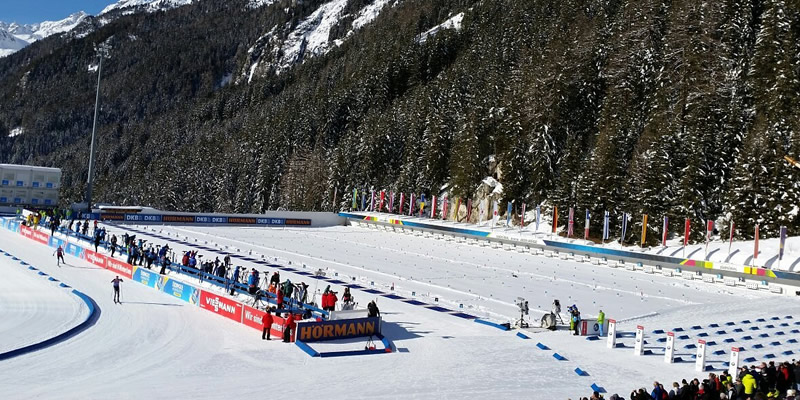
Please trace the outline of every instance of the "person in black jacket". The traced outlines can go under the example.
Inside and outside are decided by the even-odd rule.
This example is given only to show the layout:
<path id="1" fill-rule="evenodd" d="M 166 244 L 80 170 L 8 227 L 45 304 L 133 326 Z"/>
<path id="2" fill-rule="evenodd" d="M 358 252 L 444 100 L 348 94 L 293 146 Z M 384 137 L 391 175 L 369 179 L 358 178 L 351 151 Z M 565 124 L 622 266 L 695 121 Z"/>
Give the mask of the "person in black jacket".
<path id="1" fill-rule="evenodd" d="M 380 312 L 374 300 L 368 304 L 368 317 L 380 317 Z"/>

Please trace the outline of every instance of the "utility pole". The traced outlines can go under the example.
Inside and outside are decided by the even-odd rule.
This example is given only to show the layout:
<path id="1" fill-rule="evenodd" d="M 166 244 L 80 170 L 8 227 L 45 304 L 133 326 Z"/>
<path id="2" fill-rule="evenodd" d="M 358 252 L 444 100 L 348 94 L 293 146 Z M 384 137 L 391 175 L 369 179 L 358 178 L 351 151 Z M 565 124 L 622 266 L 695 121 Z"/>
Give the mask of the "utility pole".
<path id="1" fill-rule="evenodd" d="M 98 115 L 99 107 L 100 83 L 102 68 L 102 62 L 104 58 L 109 58 L 109 52 L 111 48 L 107 41 L 106 41 L 95 48 L 99 62 L 98 67 L 96 94 L 96 100 L 91 140 L 90 151 L 86 198 L 87 208 L 87 212 L 91 213 L 92 209 L 92 193 L 93 181 L 94 155 L 95 139 Z"/>

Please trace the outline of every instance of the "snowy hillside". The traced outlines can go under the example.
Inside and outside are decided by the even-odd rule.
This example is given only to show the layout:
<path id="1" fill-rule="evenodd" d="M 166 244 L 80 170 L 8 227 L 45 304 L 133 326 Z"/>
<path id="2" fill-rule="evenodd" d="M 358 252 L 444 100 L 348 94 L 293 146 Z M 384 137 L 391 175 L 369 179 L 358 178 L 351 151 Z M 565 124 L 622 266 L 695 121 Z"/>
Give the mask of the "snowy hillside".
<path id="1" fill-rule="evenodd" d="M 0 22 L 0 57 L 10 55 L 32 43 L 52 35 L 71 31 L 87 19 L 89 15 L 83 11 L 79 11 L 59 21 L 46 21 L 34 24 L 28 24 L 8 23 Z"/>
<path id="2" fill-rule="evenodd" d="M 100 14 L 101 15 L 117 10 L 129 9 L 128 11 L 133 12 L 133 9 L 139 7 L 144 7 L 147 12 L 152 12 L 174 8 L 193 3 L 193 0 L 121 0 L 112 4 L 103 9 Z"/>
<path id="3" fill-rule="evenodd" d="M 278 74 L 307 59 L 323 55 L 333 48 L 341 44 L 356 31 L 371 23 L 389 5 L 389 0 L 377 0 L 363 7 L 357 13 L 349 14 L 345 12 L 348 5 L 348 0 L 333 0 L 323 4 L 301 22 L 282 40 L 280 36 L 280 27 L 273 27 L 258 40 L 250 50 L 250 63 L 242 72 L 241 76 L 246 77 L 248 82 L 256 75 L 266 75 L 273 72 Z M 342 39 L 332 37 L 332 29 L 338 25 L 343 24 L 350 24 Z M 254 8 L 272 4 L 272 0 L 253 0 L 249 5 Z"/>

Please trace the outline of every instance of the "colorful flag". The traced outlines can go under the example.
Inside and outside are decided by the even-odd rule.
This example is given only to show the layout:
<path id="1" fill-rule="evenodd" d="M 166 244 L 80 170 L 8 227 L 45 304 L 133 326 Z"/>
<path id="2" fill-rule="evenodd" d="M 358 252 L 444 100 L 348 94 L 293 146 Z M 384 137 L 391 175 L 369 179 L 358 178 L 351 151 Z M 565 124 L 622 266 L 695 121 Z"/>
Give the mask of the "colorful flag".
<path id="1" fill-rule="evenodd" d="M 366 201 L 365 197 L 366 193 L 364 192 L 362 192 L 361 204 L 361 208 L 360 211 L 364 211 L 366 208 Z"/>
<path id="2" fill-rule="evenodd" d="M 370 211 L 375 211 L 375 191 L 373 190 L 372 189 L 371 194 Z"/>
<path id="3" fill-rule="evenodd" d="M 603 235 L 602 239 L 604 240 L 608 240 L 609 238 L 609 233 L 610 215 L 608 211 L 605 211 L 604 216 Z"/>
<path id="4" fill-rule="evenodd" d="M 648 217 L 646 213 L 643 216 L 643 223 L 641 239 L 641 247 L 644 247 L 646 240 L 647 225 L 647 221 Z"/>
<path id="5" fill-rule="evenodd" d="M 425 193 L 421 194 L 420 210 L 419 214 L 421 218 L 422 217 L 424 212 L 424 208 L 426 203 Z"/>
<path id="6" fill-rule="evenodd" d="M 787 235 L 787 227 L 785 226 L 781 226 L 780 228 L 780 232 L 779 253 L 779 261 L 782 260 L 784 253 L 785 243 Z"/>
<path id="7" fill-rule="evenodd" d="M 759 226 L 757 223 L 755 226 L 755 232 L 754 251 L 754 255 L 753 259 L 754 261 L 757 259 L 759 251 Z"/>
<path id="8" fill-rule="evenodd" d="M 358 192 L 356 188 L 354 188 L 353 191 L 353 195 L 351 207 L 352 210 L 356 210 L 357 208 L 357 202 Z"/>
<path id="9" fill-rule="evenodd" d="M 382 212 L 384 208 L 385 192 L 386 191 L 382 190 L 380 192 L 380 199 L 379 206 L 377 211 L 380 212 Z"/>
<path id="10" fill-rule="evenodd" d="M 498 201 L 494 201 L 493 204 L 492 224 L 492 227 L 494 227 L 499 219 L 499 206 Z"/>
<path id="11" fill-rule="evenodd" d="M 444 197 L 442 201 L 442 220 L 448 220 L 447 215 L 449 203 L 449 201 L 447 197 Z"/>
<path id="12" fill-rule="evenodd" d="M 688 246 L 688 242 L 690 235 L 690 227 L 691 223 L 689 218 L 685 218 L 685 224 L 684 243 L 684 247 Z"/>
<path id="13" fill-rule="evenodd" d="M 461 198 L 459 197 L 456 202 L 456 205 L 454 211 L 454 218 L 455 222 L 458 222 L 458 218 L 460 209 L 461 202 Z"/>
<path id="14" fill-rule="evenodd" d="M 714 221 L 710 220 L 708 220 L 707 223 L 707 229 L 706 242 L 708 243 L 713 232 L 714 226 Z"/>
<path id="15" fill-rule="evenodd" d="M 488 199 L 484 199 L 480 202 L 479 207 L 479 224 L 482 224 L 483 219 L 486 211 L 487 203 Z"/>
<path id="16" fill-rule="evenodd" d="M 438 201 L 436 196 L 431 196 L 431 204 L 430 209 L 431 211 L 430 218 L 435 219 L 436 215 L 436 211 L 438 206 Z"/>
<path id="17" fill-rule="evenodd" d="M 664 219 L 662 233 L 662 246 L 665 247 L 667 246 L 666 243 L 668 232 L 668 217 L 664 215 Z"/>
<path id="18" fill-rule="evenodd" d="M 541 209 L 540 205 L 537 205 L 536 210 L 536 217 L 535 221 L 536 225 L 536 230 L 538 233 L 540 222 L 541 213 Z"/>
<path id="19" fill-rule="evenodd" d="M 466 222 L 468 222 L 471 220 L 472 206 L 472 200 L 470 197 L 467 201 L 467 204 L 466 209 L 467 207 L 466 214 Z"/>
<path id="20" fill-rule="evenodd" d="M 628 220 L 628 216 L 627 213 L 623 213 L 622 226 L 622 231 L 621 236 L 620 243 L 623 243 L 625 239 L 627 231 Z"/>
<path id="21" fill-rule="evenodd" d="M 554 234 L 557 232 L 558 218 L 558 211 L 557 206 L 554 206 L 553 217 L 552 233 Z"/>
<path id="22" fill-rule="evenodd" d="M 587 240 L 588 240 L 590 225 L 590 212 L 587 208 L 586 210 L 585 227 L 584 239 Z"/>
<path id="23" fill-rule="evenodd" d="M 409 216 L 413 216 L 414 211 L 415 209 L 415 205 L 416 205 L 414 197 L 414 192 L 410 193 L 409 210 Z"/>
<path id="24" fill-rule="evenodd" d="M 507 209 L 507 213 L 506 226 L 509 227 L 510 225 L 512 214 L 512 202 L 508 202 Z"/>
<path id="25" fill-rule="evenodd" d="M 730 229 L 729 248 L 729 253 L 730 255 L 732 245 L 733 237 L 734 239 L 735 226 L 735 222 L 733 221 L 731 221 Z"/>
<path id="26" fill-rule="evenodd" d="M 403 215 L 403 208 L 405 199 L 404 194 L 405 193 L 401 192 L 399 202 L 399 207 L 398 214 Z"/>
<path id="27" fill-rule="evenodd" d="M 522 203 L 522 207 L 520 221 L 520 228 L 521 230 L 524 229 L 525 213 L 526 206 L 525 203 Z"/>
<path id="28" fill-rule="evenodd" d="M 570 206 L 569 210 L 568 219 L 568 228 L 567 237 L 571 237 L 574 233 L 574 208 Z"/>

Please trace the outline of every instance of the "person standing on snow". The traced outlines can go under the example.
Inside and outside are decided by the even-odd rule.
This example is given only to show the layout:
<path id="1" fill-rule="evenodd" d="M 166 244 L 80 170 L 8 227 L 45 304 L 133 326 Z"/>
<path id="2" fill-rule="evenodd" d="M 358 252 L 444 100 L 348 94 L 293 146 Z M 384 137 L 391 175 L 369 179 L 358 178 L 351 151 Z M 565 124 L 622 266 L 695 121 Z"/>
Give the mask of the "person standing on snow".
<path id="1" fill-rule="evenodd" d="M 114 295 L 114 302 L 117 303 L 121 304 L 121 301 L 119 300 L 120 292 L 120 283 L 123 282 L 119 277 L 120 276 L 116 276 L 116 278 L 111 281 L 113 285 Z"/>
<path id="2" fill-rule="evenodd" d="M 284 327 L 283 338 L 283 342 L 288 343 L 291 341 L 291 332 L 295 327 L 296 325 L 293 313 L 289 313 L 285 321 Z"/>
<path id="3" fill-rule="evenodd" d="M 262 340 L 271 340 L 270 337 L 271 327 L 274 321 L 274 319 L 269 308 L 266 311 L 266 313 L 262 319 Z"/>
<path id="4" fill-rule="evenodd" d="M 233 272 L 231 285 L 230 294 L 230 295 L 234 295 L 235 287 L 236 283 L 238 283 L 240 272 L 240 267 L 236 266 Z"/>
<path id="5" fill-rule="evenodd" d="M 57 264 L 60 268 L 60 264 L 62 263 L 66 264 L 63 254 L 64 254 L 64 251 L 61 245 L 60 247 L 60 244 L 56 251 L 57 259 Z"/>
<path id="6" fill-rule="evenodd" d="M 599 327 L 599 332 L 601 336 L 603 335 L 604 331 L 605 313 L 601 310 L 600 309 L 597 319 L 597 323 Z"/>

